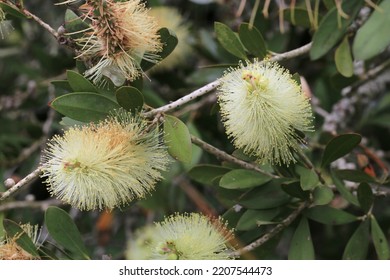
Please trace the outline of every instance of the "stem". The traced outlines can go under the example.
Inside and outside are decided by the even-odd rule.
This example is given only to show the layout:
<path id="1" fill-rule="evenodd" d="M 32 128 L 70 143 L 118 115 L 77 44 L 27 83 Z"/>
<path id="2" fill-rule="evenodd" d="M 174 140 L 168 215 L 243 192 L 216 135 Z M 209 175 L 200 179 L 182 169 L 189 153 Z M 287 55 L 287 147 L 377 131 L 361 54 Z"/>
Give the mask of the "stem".
<path id="1" fill-rule="evenodd" d="M 244 247 L 237 250 L 231 254 L 234 257 L 239 257 L 239 256 L 249 252 L 262 245 L 278 234 L 280 232 L 291 224 L 309 204 L 308 202 L 304 202 L 286 218 L 280 223 L 273 228 L 267 233 L 258 239 Z"/>
<path id="2" fill-rule="evenodd" d="M 154 115 L 159 114 L 175 109 L 179 108 L 180 106 L 185 104 L 195 99 L 196 98 L 208 93 L 209 92 L 213 90 L 219 86 L 220 82 L 219 80 L 216 80 L 200 88 L 181 98 L 175 101 L 161 107 L 152 110 L 143 114 L 145 118 L 146 117 L 150 117 Z"/>
<path id="3" fill-rule="evenodd" d="M 198 146 L 207 152 L 214 155 L 218 158 L 235 164 L 239 165 L 244 168 L 251 170 L 254 170 L 260 173 L 273 178 L 279 178 L 279 176 L 269 173 L 263 170 L 256 165 L 239 159 L 235 157 L 230 155 L 223 151 L 213 146 L 194 136 L 191 136 L 191 140 L 194 144 Z"/>
<path id="4" fill-rule="evenodd" d="M 54 30 L 50 25 L 46 23 L 41 19 L 37 16 L 33 14 L 29 11 L 27 9 L 23 8 L 24 9 L 20 10 L 23 14 L 30 18 L 31 18 L 39 24 L 50 33 L 57 39 L 58 39 L 58 35 L 57 31 Z"/>
<path id="5" fill-rule="evenodd" d="M 2 201 L 8 198 L 19 190 L 24 186 L 36 179 L 42 171 L 40 167 L 39 167 L 33 171 L 8 190 L 0 195 L 0 201 Z"/>

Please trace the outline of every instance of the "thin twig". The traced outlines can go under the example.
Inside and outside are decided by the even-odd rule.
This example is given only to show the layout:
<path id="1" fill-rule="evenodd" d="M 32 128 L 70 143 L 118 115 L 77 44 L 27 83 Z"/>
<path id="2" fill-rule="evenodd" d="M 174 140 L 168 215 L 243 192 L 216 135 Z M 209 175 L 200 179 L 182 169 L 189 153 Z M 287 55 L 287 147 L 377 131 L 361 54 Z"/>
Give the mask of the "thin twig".
<path id="1" fill-rule="evenodd" d="M 46 23 L 41 19 L 37 16 L 33 14 L 29 11 L 28 10 L 23 8 L 23 9 L 20 10 L 23 14 L 30 18 L 31 18 L 39 24 L 50 33 L 57 39 L 59 38 L 57 31 L 53 29 L 50 25 Z"/>
<path id="2" fill-rule="evenodd" d="M 239 257 L 239 256 L 249 252 L 262 245 L 271 239 L 279 233 L 284 229 L 288 227 L 300 214 L 309 204 L 309 202 L 304 202 L 286 218 L 280 223 L 273 228 L 267 233 L 262 236 L 258 239 L 251 243 L 239 249 L 232 253 L 232 257 Z"/>
<path id="3" fill-rule="evenodd" d="M 214 155 L 218 158 L 241 166 L 244 168 L 251 170 L 254 170 L 260 173 L 273 178 L 279 178 L 279 176 L 270 173 L 263 170 L 256 165 L 242 160 L 230 155 L 223 151 L 213 146 L 194 136 L 191 136 L 191 140 L 194 144 L 198 146 L 207 152 L 208 152 Z"/>
<path id="4" fill-rule="evenodd" d="M 307 168 L 312 170 L 316 173 L 319 180 L 322 184 L 326 184 L 326 183 L 322 176 L 320 171 L 317 170 L 314 166 L 314 165 L 309 158 L 305 155 L 303 151 L 299 149 L 297 149 L 296 152 L 301 159 L 302 159 L 304 164 L 305 164 Z"/>
<path id="5" fill-rule="evenodd" d="M 200 88 L 181 98 L 175 101 L 161 107 L 152 110 L 143 114 L 146 117 L 151 117 L 157 114 L 159 114 L 179 108 L 180 106 L 192 101 L 198 97 L 199 97 L 210 92 L 219 86 L 220 82 L 219 80 L 216 80 Z"/>
<path id="6" fill-rule="evenodd" d="M 21 188 L 25 185 L 31 182 L 37 178 L 41 172 L 41 168 L 39 167 L 33 171 L 8 190 L 0 195 L 0 201 L 2 201 L 8 198 L 13 194 L 15 193 Z"/>

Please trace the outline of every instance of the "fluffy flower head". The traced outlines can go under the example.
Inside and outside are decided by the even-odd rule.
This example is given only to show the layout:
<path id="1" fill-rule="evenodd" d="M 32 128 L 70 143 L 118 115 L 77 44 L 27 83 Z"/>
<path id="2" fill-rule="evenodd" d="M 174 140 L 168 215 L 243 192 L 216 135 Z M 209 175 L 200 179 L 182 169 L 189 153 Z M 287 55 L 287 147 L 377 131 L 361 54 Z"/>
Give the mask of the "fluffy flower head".
<path id="1" fill-rule="evenodd" d="M 157 259 L 203 260 L 220 259 L 230 259 L 229 253 L 229 249 L 227 244 L 232 237 L 232 232 L 227 229 L 225 224 L 219 219 L 211 220 L 203 215 L 196 213 L 182 215 L 178 214 L 167 217 L 163 222 L 156 224 L 155 235 L 151 244 L 152 252 L 152 258 Z"/>
<path id="2" fill-rule="evenodd" d="M 16 236 L 12 238 L 6 236 L 4 241 L 0 241 L 0 260 L 32 260 L 37 258 L 24 250 L 18 245 L 16 241 L 21 236 Z M 24 231 L 30 238 L 35 245 L 39 246 L 38 242 L 39 236 L 40 231 L 38 225 L 22 224 L 21 227 Z"/>
<path id="3" fill-rule="evenodd" d="M 85 4 L 80 7 L 82 14 L 81 18 L 85 19 L 90 25 L 89 29 L 85 30 L 84 36 L 75 40 L 81 49 L 78 57 L 91 62 L 93 66 L 85 72 L 85 75 L 90 78 L 96 83 L 102 82 L 103 76 L 117 75 L 121 75 L 126 79 L 131 81 L 137 78 L 141 74 L 140 61 L 145 59 L 156 63 L 158 59 L 156 53 L 162 49 L 162 44 L 157 33 L 158 29 L 157 23 L 153 17 L 149 15 L 149 11 L 141 0 L 135 0 L 118 2 L 113 0 L 87 0 Z"/>
<path id="4" fill-rule="evenodd" d="M 73 127 L 66 131 L 63 136 L 54 136 L 49 143 L 42 159 L 43 176 L 47 178 L 48 189 L 53 195 L 77 208 L 84 210 L 101 209 L 106 208 L 111 209 L 136 199 L 141 198 L 154 189 L 155 182 L 162 177 L 160 172 L 165 169 L 169 161 L 167 152 L 159 142 L 159 134 L 156 129 L 148 132 L 145 121 L 133 117 L 127 113 L 121 112 L 118 116 L 109 118 L 95 125 L 79 127 Z"/>
<path id="5" fill-rule="evenodd" d="M 255 61 L 246 65 L 241 64 L 238 68 L 228 70 L 221 79 L 218 98 L 222 117 L 228 136 L 232 138 L 235 146 L 246 153 L 257 157 L 259 163 L 282 164 L 288 164 L 295 161 L 292 151 L 301 149 L 300 145 L 302 141 L 296 131 L 312 131 L 312 113 L 309 100 L 303 93 L 301 88 L 292 77 L 287 70 L 275 63 Z"/>

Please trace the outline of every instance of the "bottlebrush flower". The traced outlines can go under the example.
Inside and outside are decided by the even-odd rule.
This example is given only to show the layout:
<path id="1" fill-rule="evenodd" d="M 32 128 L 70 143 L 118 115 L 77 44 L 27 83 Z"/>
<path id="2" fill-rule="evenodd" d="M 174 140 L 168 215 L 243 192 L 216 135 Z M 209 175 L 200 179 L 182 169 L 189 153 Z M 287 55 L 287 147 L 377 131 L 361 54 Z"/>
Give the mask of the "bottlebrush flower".
<path id="1" fill-rule="evenodd" d="M 229 249 L 227 244 L 233 236 L 231 231 L 226 228 L 226 224 L 223 223 L 221 219 L 209 220 L 206 216 L 196 213 L 179 215 L 178 214 L 167 217 L 164 221 L 156 224 L 155 235 L 151 244 L 153 259 L 190 260 L 232 259 L 229 255 Z"/>
<path id="2" fill-rule="evenodd" d="M 92 79 L 94 83 L 101 83 L 104 76 L 121 75 L 126 79 L 131 81 L 137 78 L 142 71 L 140 67 L 140 63 L 142 59 L 157 62 L 159 58 L 156 53 L 162 50 L 162 44 L 157 33 L 158 27 L 156 20 L 149 15 L 149 11 L 141 0 L 124 1 L 120 2 L 112 0 L 87 0 L 86 3 L 79 8 L 82 13 L 81 18 L 90 23 L 90 27 L 86 30 L 81 38 L 75 39 L 76 43 L 80 48 L 80 52 L 77 58 L 90 62 L 93 66 L 85 72 L 86 76 Z"/>
<path id="3" fill-rule="evenodd" d="M 259 163 L 282 164 L 288 164 L 295 161 L 292 151 L 301 149 L 302 139 L 298 136 L 297 131 L 312 131 L 312 112 L 309 100 L 303 93 L 301 88 L 287 70 L 275 63 L 267 61 L 262 62 L 256 61 L 245 65 L 241 64 L 238 68 L 228 70 L 221 79 L 221 84 L 219 91 L 218 99 L 221 110 L 221 114 L 228 136 L 232 138 L 235 146 L 246 153 L 257 157 Z"/>
<path id="4" fill-rule="evenodd" d="M 0 260 L 30 260 L 37 259 L 39 258 L 32 255 L 21 248 L 17 243 L 18 236 L 12 237 L 12 238 L 6 235 L 3 241 L 0 240 Z M 39 246 L 38 242 L 40 231 L 38 225 L 22 224 L 21 227 L 24 231 L 30 238 L 34 244 L 34 245 Z"/>
<path id="5" fill-rule="evenodd" d="M 178 66 L 186 61 L 191 54 L 192 50 L 188 42 L 189 40 L 189 24 L 185 22 L 183 18 L 177 10 L 171 7 L 159 6 L 157 7 L 153 7 L 150 11 L 150 15 L 155 17 L 160 27 L 166 27 L 175 32 L 178 39 L 178 43 L 176 47 L 171 54 L 160 62 L 154 67 L 153 66 L 152 71 L 160 71 L 171 70 Z"/>
<path id="6" fill-rule="evenodd" d="M 101 209 L 106 208 L 110 209 L 143 197 L 154 189 L 155 182 L 161 178 L 160 171 L 165 170 L 169 161 L 167 152 L 159 141 L 159 133 L 157 129 L 149 131 L 144 120 L 132 117 L 129 113 L 121 112 L 116 116 L 112 116 L 98 124 L 80 127 L 73 127 L 66 131 L 63 136 L 53 136 L 42 158 L 43 177 L 47 177 L 46 183 L 51 194 L 79 209 L 84 210 Z"/>

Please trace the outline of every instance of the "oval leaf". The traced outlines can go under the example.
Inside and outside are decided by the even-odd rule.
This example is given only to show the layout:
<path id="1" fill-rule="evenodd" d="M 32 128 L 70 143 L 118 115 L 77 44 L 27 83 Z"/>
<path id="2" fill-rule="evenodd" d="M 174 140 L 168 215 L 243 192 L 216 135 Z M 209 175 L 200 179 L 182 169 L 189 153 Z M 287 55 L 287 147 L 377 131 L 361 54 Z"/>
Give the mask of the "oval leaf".
<path id="1" fill-rule="evenodd" d="M 310 51 L 310 58 L 313 60 L 317 59 L 321 57 L 327 53 L 333 48 L 346 32 L 347 28 L 351 23 L 357 14 L 361 7 L 364 1 L 362 0 L 356 0 L 354 1 L 342 1 L 342 10 L 348 15 L 348 19 L 345 19 L 339 16 L 337 8 L 335 7 L 328 12 L 325 16 L 320 23 L 318 30 L 314 34 L 313 39 L 313 43 L 312 47 Z M 339 27 L 339 20 L 341 24 Z"/>
<path id="2" fill-rule="evenodd" d="M 100 94 L 88 92 L 77 92 L 63 95 L 53 100 L 50 105 L 51 107 L 60 113 L 71 118 L 79 121 L 86 122 L 98 121 L 106 118 L 109 112 L 121 108 L 118 104 L 106 97 Z"/>
<path id="3" fill-rule="evenodd" d="M 261 224 L 264 224 L 264 222 L 269 222 L 278 215 L 280 211 L 277 207 L 272 209 L 260 210 L 251 210 L 253 209 L 246 210 L 239 220 L 236 227 L 237 230 L 242 230 L 244 231 L 253 229 L 257 227 Z"/>
<path id="4" fill-rule="evenodd" d="M 311 190 L 315 188 L 318 185 L 319 181 L 318 175 L 316 173 L 313 169 L 308 169 L 300 166 L 296 166 L 296 170 L 297 172 L 300 176 L 300 183 L 303 190 Z"/>
<path id="5" fill-rule="evenodd" d="M 74 92 L 97 92 L 97 90 L 95 86 L 87 79 L 83 76 L 77 72 L 71 70 L 67 70 L 67 77 L 70 87 L 72 88 Z"/>
<path id="6" fill-rule="evenodd" d="M 35 257 L 39 257 L 36 246 L 28 235 L 18 224 L 11 220 L 5 219 L 4 218 L 3 223 L 4 229 L 9 237 L 11 238 L 15 238 L 15 242 L 24 250 L 28 253 Z"/>
<path id="7" fill-rule="evenodd" d="M 258 29 L 254 26 L 250 27 L 248 23 L 242 23 L 239 28 L 239 37 L 242 43 L 249 52 L 255 56 L 261 59 L 265 57 L 267 55 L 267 51 L 265 42 L 262 35 Z"/>
<path id="8" fill-rule="evenodd" d="M 336 160 L 346 155 L 354 149 L 360 142 L 362 137 L 359 134 L 352 133 L 348 134 L 343 134 L 335 137 L 329 141 L 325 148 L 322 160 L 321 166 L 324 167 Z"/>
<path id="9" fill-rule="evenodd" d="M 346 35 L 344 39 L 342 42 L 338 47 L 335 52 L 335 61 L 336 67 L 340 74 L 346 77 L 351 77 L 353 74 L 354 69 L 353 64 L 348 38 Z"/>
<path id="10" fill-rule="evenodd" d="M 317 222 L 329 225 L 338 225 L 350 223 L 356 221 L 357 221 L 357 217 L 344 211 L 327 206 L 316 206 L 305 211 L 305 215 L 312 220 L 317 221 Z"/>
<path id="11" fill-rule="evenodd" d="M 390 251 L 388 242 L 386 237 L 379 225 L 375 217 L 371 215 L 371 233 L 375 249 L 378 256 L 378 259 L 383 260 L 388 260 L 390 257 Z"/>
<path id="12" fill-rule="evenodd" d="M 357 191 L 357 196 L 360 206 L 365 213 L 369 212 L 373 203 L 374 199 L 373 193 L 371 188 L 369 184 L 367 183 L 361 183 L 358 188 Z"/>
<path id="13" fill-rule="evenodd" d="M 90 259 L 79 232 L 76 226 L 70 216 L 63 210 L 57 207 L 51 206 L 45 211 L 45 223 L 48 230 L 51 236 L 55 241 L 66 249 L 72 252 L 77 258 L 86 259 Z"/>
<path id="14" fill-rule="evenodd" d="M 166 114 L 164 122 L 164 140 L 168 148 L 168 151 L 171 156 L 177 160 L 187 163 L 191 162 L 192 158 L 192 148 L 191 137 L 188 129 L 186 125 L 179 119 L 173 116 L 167 115 Z"/>
<path id="15" fill-rule="evenodd" d="M 343 254 L 343 259 L 346 260 L 362 260 L 366 258 L 368 250 L 369 242 L 369 224 L 367 220 L 360 224 L 354 233 L 351 237 L 347 244 Z"/>
<path id="16" fill-rule="evenodd" d="M 371 16 L 357 32 L 353 44 L 353 51 L 355 58 L 361 60 L 365 60 L 369 59 L 382 52 L 390 43 L 390 39 L 388 27 L 390 26 L 390 0 L 383 0 L 380 4 L 378 9 L 375 9 Z"/>
<path id="17" fill-rule="evenodd" d="M 224 188 L 231 189 L 242 189 L 249 188 L 262 185 L 263 184 L 270 181 L 271 177 L 252 170 L 241 169 L 237 169 L 229 172 L 222 176 L 220 182 L 220 186 Z"/>
<path id="18" fill-rule="evenodd" d="M 240 41 L 237 37 L 237 36 L 228 26 L 224 24 L 219 22 L 215 22 L 214 27 L 217 38 L 217 39 L 220 43 L 224 49 L 225 49 L 232 54 L 241 59 L 246 60 L 247 58 L 245 51 Z"/>
<path id="19" fill-rule="evenodd" d="M 308 222 L 306 218 L 303 216 L 292 238 L 288 255 L 288 260 L 311 260 L 315 259 L 315 254 L 311 236 Z"/>
<path id="20" fill-rule="evenodd" d="M 310 19 L 308 15 L 308 11 L 306 9 L 300 8 L 296 8 L 292 9 L 288 8 L 283 10 L 284 15 L 284 19 L 292 23 L 293 25 L 300 26 L 307 28 L 311 28 L 312 26 Z"/>
<path id="21" fill-rule="evenodd" d="M 206 185 L 213 185 L 213 182 L 215 178 L 220 177 L 225 174 L 231 170 L 230 168 L 223 167 L 215 165 L 204 164 L 202 165 L 198 165 L 189 170 L 188 173 L 189 177 L 195 181 Z"/>
<path id="22" fill-rule="evenodd" d="M 144 102 L 143 96 L 142 94 L 137 88 L 128 86 L 124 86 L 120 88 L 115 93 L 118 104 L 123 108 L 128 111 L 130 111 L 134 113 L 136 112 L 140 112 L 142 109 Z"/>
<path id="23" fill-rule="evenodd" d="M 163 45 L 163 47 L 162 51 L 156 54 L 161 60 L 168 56 L 176 48 L 178 41 L 177 37 L 173 31 L 167 28 L 162 28 L 158 31 L 158 35 L 160 35 L 160 40 Z M 147 60 L 143 59 L 140 64 L 143 71 L 146 71 L 155 65 L 155 63 L 149 60 Z"/>
<path id="24" fill-rule="evenodd" d="M 333 191 L 329 188 L 324 186 L 318 186 L 313 192 L 313 204 L 316 205 L 325 205 L 329 203 L 333 200 L 334 195 Z"/>

